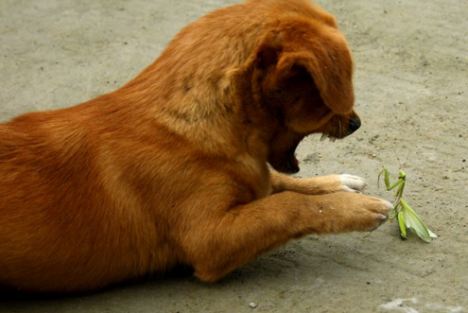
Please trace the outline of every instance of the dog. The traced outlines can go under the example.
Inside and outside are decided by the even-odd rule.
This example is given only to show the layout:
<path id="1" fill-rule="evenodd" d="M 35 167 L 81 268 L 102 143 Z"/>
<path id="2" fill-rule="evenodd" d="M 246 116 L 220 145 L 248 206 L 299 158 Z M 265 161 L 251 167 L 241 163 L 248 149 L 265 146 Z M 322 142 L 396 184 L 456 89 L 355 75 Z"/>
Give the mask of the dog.
<path id="1" fill-rule="evenodd" d="M 156 61 L 118 90 L 70 108 L 24 114 L 0 125 L 0 285 L 28 292 L 76 292 L 93 290 L 138 277 L 167 271 L 179 264 L 190 266 L 198 280 L 214 283 L 264 252 L 304 235 L 374 230 L 386 220 L 391 203 L 359 192 L 365 186 L 362 178 L 350 175 L 332 175 L 301 179 L 286 175 L 299 171 L 295 149 L 305 136 L 316 132 L 337 140 L 358 130 L 361 122 L 354 110 L 353 63 L 348 45 L 333 16 L 308 0 L 249 0 L 243 3 L 217 10 L 188 25 L 174 38 Z"/>

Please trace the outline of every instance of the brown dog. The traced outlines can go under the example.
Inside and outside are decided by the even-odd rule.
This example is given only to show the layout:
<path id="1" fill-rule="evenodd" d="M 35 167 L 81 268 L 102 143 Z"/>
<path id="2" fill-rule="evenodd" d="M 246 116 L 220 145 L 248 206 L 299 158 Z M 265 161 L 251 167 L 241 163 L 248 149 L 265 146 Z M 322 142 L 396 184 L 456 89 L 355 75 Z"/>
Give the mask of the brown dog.
<path id="1" fill-rule="evenodd" d="M 200 280 L 214 282 L 264 252 L 297 237 L 312 233 L 318 234 L 373 230 L 385 220 L 390 204 L 380 199 L 353 192 L 363 187 L 362 179 L 352 176 L 336 175 L 306 179 L 293 178 L 269 169 L 268 163 L 279 172 L 297 172 L 298 166 L 293 152 L 302 138 L 312 133 L 322 133 L 334 138 L 342 138 L 356 130 L 361 123 L 353 110 L 352 61 L 348 46 L 331 15 L 305 0 L 254 0 L 211 13 L 188 26 L 178 34 L 159 58 L 136 78 L 118 90 L 85 103 L 66 109 L 24 115 L 0 126 L 0 284 L 28 291 L 76 291 L 93 289 L 134 277 L 166 270 L 177 264 L 191 265 Z"/>

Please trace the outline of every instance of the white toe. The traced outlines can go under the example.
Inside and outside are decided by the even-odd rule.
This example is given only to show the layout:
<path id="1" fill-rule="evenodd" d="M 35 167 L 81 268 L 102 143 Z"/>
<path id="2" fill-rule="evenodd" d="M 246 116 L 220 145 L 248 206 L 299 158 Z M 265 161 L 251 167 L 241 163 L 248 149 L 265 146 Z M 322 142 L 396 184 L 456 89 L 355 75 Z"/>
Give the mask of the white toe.
<path id="1" fill-rule="evenodd" d="M 342 174 L 340 175 L 339 175 L 341 183 L 343 186 L 345 191 L 360 191 L 364 189 L 366 185 L 366 184 L 365 180 L 361 177 L 353 175 L 347 174 Z"/>
<path id="2" fill-rule="evenodd" d="M 381 199 L 389 210 L 392 209 L 393 209 L 393 204 L 390 202 L 386 200 L 382 199 Z"/>

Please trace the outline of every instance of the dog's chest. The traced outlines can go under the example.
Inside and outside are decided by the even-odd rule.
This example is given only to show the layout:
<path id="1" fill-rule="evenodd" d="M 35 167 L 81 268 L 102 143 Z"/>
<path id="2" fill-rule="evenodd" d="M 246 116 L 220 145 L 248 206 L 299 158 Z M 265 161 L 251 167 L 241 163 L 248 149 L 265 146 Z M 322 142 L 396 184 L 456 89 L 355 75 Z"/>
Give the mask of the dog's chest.
<path id="1" fill-rule="evenodd" d="M 261 162 L 247 155 L 239 158 L 237 163 L 239 165 L 234 169 L 236 177 L 243 185 L 245 189 L 249 190 L 251 201 L 265 197 L 271 193 L 272 189 L 269 170 L 265 162 Z"/>

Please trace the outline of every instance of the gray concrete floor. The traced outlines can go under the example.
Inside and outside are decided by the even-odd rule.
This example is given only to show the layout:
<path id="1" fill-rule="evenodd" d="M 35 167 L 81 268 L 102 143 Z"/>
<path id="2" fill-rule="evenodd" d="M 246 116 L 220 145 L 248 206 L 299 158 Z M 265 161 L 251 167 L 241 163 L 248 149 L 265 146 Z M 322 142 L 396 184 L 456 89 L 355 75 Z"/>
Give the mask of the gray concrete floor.
<path id="1" fill-rule="evenodd" d="M 11 298 L 4 296 L 0 301 L 0 312 L 48 313 L 53 312 L 296 312 L 336 313 L 347 312 L 459 313 L 468 311 L 468 173 L 467 87 L 468 83 L 468 0 L 416 0 L 396 1 L 374 0 L 320 0 L 322 5 L 336 15 L 352 46 L 356 62 L 356 91 L 359 111 L 364 123 L 362 129 L 349 139 L 335 143 L 319 143 L 316 137 L 309 138 L 300 146 L 299 157 L 303 162 L 302 176 L 340 172 L 358 174 L 369 178 L 368 193 L 385 195 L 375 184 L 378 169 L 385 164 L 395 171 L 400 165 L 409 173 L 408 198 L 417 210 L 441 237 L 429 245 L 413 238 L 404 243 L 398 238 L 395 223 L 388 223 L 372 234 L 356 234 L 322 237 L 309 236 L 262 257 L 236 272 L 219 284 L 205 285 L 188 276 L 156 279 L 115 288 L 95 294 L 65 298 Z M 157 56 L 171 37 L 185 24 L 208 11 L 235 2 L 228 0 L 80 0 L 0 0 L 0 120 L 5 120 L 23 112 L 69 106 L 114 89 L 134 76 Z M 249 307 L 250 301 L 257 304 L 255 310 Z"/>

